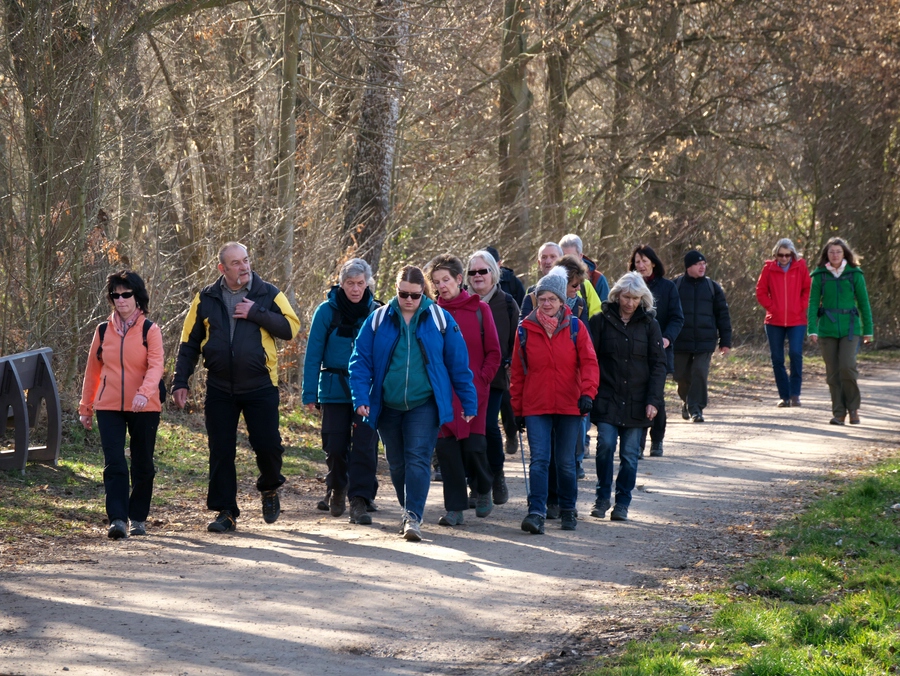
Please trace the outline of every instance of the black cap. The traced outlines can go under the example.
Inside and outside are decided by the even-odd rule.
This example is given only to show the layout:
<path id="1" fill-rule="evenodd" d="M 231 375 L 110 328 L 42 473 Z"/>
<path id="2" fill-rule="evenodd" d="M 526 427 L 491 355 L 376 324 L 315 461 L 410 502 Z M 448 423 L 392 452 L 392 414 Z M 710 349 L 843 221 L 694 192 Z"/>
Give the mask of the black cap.
<path id="1" fill-rule="evenodd" d="M 691 250 L 685 254 L 684 259 L 684 265 L 686 269 L 702 261 L 706 261 L 706 260 L 702 253 L 696 250 Z"/>

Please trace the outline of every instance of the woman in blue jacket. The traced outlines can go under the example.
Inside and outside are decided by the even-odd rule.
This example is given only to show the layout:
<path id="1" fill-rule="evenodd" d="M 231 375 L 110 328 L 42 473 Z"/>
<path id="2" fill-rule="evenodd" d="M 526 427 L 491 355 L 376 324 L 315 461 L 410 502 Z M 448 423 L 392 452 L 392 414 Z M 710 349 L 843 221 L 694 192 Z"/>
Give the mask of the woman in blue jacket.
<path id="1" fill-rule="evenodd" d="M 326 477 L 326 498 L 319 503 L 320 508 L 329 509 L 332 516 L 339 517 L 344 513 L 348 497 L 350 501 L 350 523 L 371 525 L 372 519 L 368 512 L 372 507 L 377 489 L 377 435 L 354 411 L 349 384 L 349 363 L 357 335 L 365 320 L 378 306 L 369 289 L 372 273 L 369 263 L 355 257 L 342 265 L 339 275 L 339 285 L 332 287 L 326 300 L 317 307 L 311 323 L 304 362 L 302 403 L 312 410 L 320 408 L 322 417 L 321 437 L 328 470 Z"/>
<path id="2" fill-rule="evenodd" d="M 371 427 L 378 430 L 385 448 L 392 481 L 403 512 L 401 534 L 409 541 L 421 541 L 421 523 L 430 484 L 432 455 L 440 426 L 454 420 L 452 393 L 456 393 L 462 405 L 461 416 L 466 423 L 476 416 L 478 409 L 477 396 L 468 362 L 467 346 L 454 319 L 425 295 L 426 285 L 424 274 L 419 268 L 407 265 L 397 275 L 397 296 L 369 317 L 360 331 L 350 363 L 350 383 L 354 407 Z"/>

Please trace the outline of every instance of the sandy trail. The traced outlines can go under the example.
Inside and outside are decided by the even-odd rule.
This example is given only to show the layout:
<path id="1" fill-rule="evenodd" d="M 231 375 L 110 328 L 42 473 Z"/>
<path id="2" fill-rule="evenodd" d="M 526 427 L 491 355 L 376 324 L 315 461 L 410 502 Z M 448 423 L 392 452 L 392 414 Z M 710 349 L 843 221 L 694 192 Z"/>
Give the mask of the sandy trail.
<path id="1" fill-rule="evenodd" d="M 567 635 L 596 624 L 604 610 L 621 603 L 620 591 L 631 586 L 655 586 L 675 569 L 686 568 L 711 555 L 725 529 L 747 525 L 798 480 L 814 476 L 830 464 L 872 449 L 896 446 L 900 392 L 897 369 L 878 368 L 861 379 L 864 401 L 862 427 L 830 427 L 827 392 L 821 380 L 807 384 L 802 409 L 776 409 L 773 400 L 714 398 L 705 425 L 686 424 L 673 409 L 663 458 L 642 458 L 630 523 L 613 523 L 587 517 L 593 500 L 593 457 L 587 463 L 588 479 L 579 483 L 579 510 L 582 516 L 576 532 L 561 532 L 558 521 L 548 521 L 546 536 L 530 536 L 519 529 L 525 503 L 521 461 L 516 457 L 507 461 L 511 500 L 484 520 L 467 511 L 467 525 L 453 530 L 435 525 L 442 506 L 440 484 L 431 485 L 423 543 L 408 543 L 396 535 L 400 511 L 383 485 L 373 526 L 356 526 L 316 511 L 312 500 L 286 490 L 283 517 L 273 526 L 264 525 L 256 503 L 245 504 L 237 533 L 220 537 L 200 531 L 158 533 L 114 543 L 105 539 L 74 547 L 59 561 L 6 568 L 0 574 L 0 674 L 357 674 L 510 674 L 562 642 Z"/>

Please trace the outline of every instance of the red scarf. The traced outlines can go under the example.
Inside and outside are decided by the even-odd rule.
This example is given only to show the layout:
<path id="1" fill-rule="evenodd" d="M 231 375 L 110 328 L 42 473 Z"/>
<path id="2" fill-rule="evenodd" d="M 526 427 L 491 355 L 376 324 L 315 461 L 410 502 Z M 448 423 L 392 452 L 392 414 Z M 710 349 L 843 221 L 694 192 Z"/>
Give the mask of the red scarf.
<path id="1" fill-rule="evenodd" d="M 561 312 L 554 316 L 548 316 L 539 310 L 536 313 L 538 321 L 547 333 L 548 337 L 552 337 L 559 325 Z"/>

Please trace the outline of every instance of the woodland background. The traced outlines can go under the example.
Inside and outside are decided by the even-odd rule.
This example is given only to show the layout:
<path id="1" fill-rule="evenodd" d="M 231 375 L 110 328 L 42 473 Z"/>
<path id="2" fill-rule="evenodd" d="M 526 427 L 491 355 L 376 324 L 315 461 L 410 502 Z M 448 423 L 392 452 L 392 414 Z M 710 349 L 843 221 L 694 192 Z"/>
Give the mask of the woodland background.
<path id="1" fill-rule="evenodd" d="M 447 250 L 463 257 L 491 243 L 529 284 L 536 278 L 535 253 L 541 243 L 574 231 L 612 283 L 626 269 L 628 254 L 638 242 L 653 244 L 673 275 L 681 272 L 683 251 L 699 247 L 729 297 L 737 342 L 763 340 L 762 313 L 754 298 L 754 283 L 777 238 L 790 236 L 813 264 L 825 239 L 842 234 L 863 257 L 880 346 L 900 341 L 898 233 L 900 138 L 900 1 L 690 0 L 350 0 L 339 2 L 200 0 L 1 0 L 0 53 L 0 354 L 41 346 L 54 348 L 56 375 L 66 396 L 76 396 L 92 331 L 109 310 L 102 291 L 108 273 L 129 266 L 144 276 L 151 293 L 151 316 L 163 326 L 169 360 L 173 359 L 185 310 L 192 295 L 215 277 L 215 254 L 222 243 L 235 238 L 247 243 L 255 269 L 288 293 L 306 325 L 342 260 L 360 254 L 376 267 L 381 297 L 389 296 L 391 276 L 402 262 L 422 263 Z M 296 385 L 304 340 L 284 346 L 284 381 Z"/>

